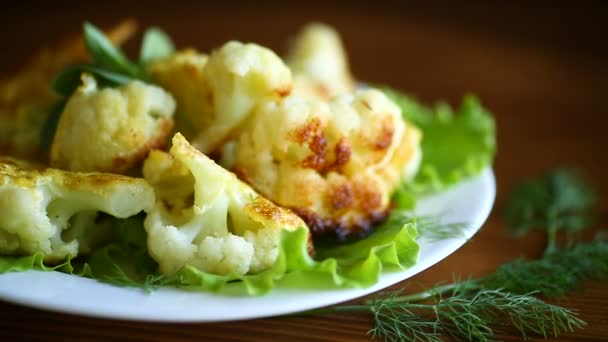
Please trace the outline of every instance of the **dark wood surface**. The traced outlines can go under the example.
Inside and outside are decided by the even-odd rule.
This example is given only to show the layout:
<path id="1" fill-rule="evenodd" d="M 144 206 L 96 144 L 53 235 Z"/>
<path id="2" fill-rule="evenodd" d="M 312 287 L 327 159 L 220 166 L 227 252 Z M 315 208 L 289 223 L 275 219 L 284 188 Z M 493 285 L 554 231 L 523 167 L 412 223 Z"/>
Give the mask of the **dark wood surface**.
<path id="1" fill-rule="evenodd" d="M 499 214 L 507 194 L 518 181 L 556 166 L 573 165 L 582 170 L 595 185 L 599 193 L 600 225 L 608 223 L 607 139 L 608 87 L 606 6 L 601 3 L 551 3 L 533 6 L 524 2 L 507 4 L 479 2 L 446 5 L 379 3 L 373 7 L 344 3 L 312 2 L 287 6 L 288 2 L 248 4 L 228 2 L 212 5 L 196 2 L 177 3 L 156 1 L 134 4 L 116 1 L 55 3 L 14 2 L 0 12 L 0 39 L 4 47 L 0 56 L 0 72 L 5 75 L 14 71 L 35 48 L 68 32 L 76 32 L 85 18 L 101 25 L 111 24 L 126 16 L 136 17 L 143 26 L 156 23 L 166 29 L 182 47 L 188 45 L 207 50 L 229 39 L 253 41 L 283 52 L 287 39 L 303 24 L 312 20 L 321 20 L 337 27 L 345 40 L 354 72 L 360 80 L 390 84 L 418 95 L 423 100 L 445 99 L 455 105 L 465 92 L 475 92 L 495 114 L 498 128 L 498 153 L 494 166 L 497 179 L 498 195 L 494 211 L 481 232 L 467 245 L 437 265 L 395 288 L 410 284 L 430 285 L 438 281 L 449 281 L 454 273 L 473 276 L 490 272 L 503 262 L 522 256 L 538 256 L 544 243 L 540 234 L 517 240 L 509 237 Z M 87 318 L 38 310 L 0 302 L 0 340 L 58 340 L 119 339 L 169 341 L 264 340 L 331 340 L 335 341 L 368 340 L 371 321 L 368 315 L 345 314 L 316 317 L 275 318 L 216 324 L 154 324 Z M 579 310 L 588 327 L 558 339 L 562 341 L 608 341 L 608 294 L 605 282 L 588 283 L 557 303 Z M 505 341 L 518 341 L 520 337 L 502 336 Z"/>

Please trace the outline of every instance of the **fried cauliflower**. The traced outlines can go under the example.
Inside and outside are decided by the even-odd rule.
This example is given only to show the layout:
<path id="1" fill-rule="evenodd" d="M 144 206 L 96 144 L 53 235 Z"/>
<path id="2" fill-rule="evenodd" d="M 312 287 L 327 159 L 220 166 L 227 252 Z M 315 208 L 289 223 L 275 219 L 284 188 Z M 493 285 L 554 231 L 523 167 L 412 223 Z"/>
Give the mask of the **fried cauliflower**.
<path id="1" fill-rule="evenodd" d="M 0 81 L 0 155 L 10 155 L 20 158 L 39 161 L 46 159 L 41 150 L 40 141 L 41 131 L 48 115 L 59 100 L 58 96 L 54 94 L 50 85 L 54 77 L 61 71 L 71 65 L 86 62 L 89 58 L 84 45 L 83 39 L 80 35 L 76 37 L 72 37 L 54 46 L 41 49 L 19 73 L 12 77 Z M 136 30 L 136 23 L 131 20 L 126 20 L 106 31 L 108 37 L 115 45 L 120 45 L 134 34 Z"/>
<path id="2" fill-rule="evenodd" d="M 239 138 L 231 151 L 234 155 L 224 159 L 232 160 L 231 169 L 261 194 L 279 205 L 292 209 L 307 222 L 315 236 L 333 232 L 339 237 L 366 234 L 373 224 L 384 217 L 389 209 L 390 196 L 403 177 L 410 177 L 419 163 L 421 134 L 416 127 L 403 121 L 399 108 L 379 91 L 370 89 L 339 96 L 330 102 L 293 96 L 281 101 L 270 101 L 258 107 L 241 131 Z"/>
<path id="3" fill-rule="evenodd" d="M 174 136 L 171 152 L 152 151 L 144 164 L 144 178 L 155 188 L 157 199 L 154 209 L 147 214 L 144 225 L 148 235 L 148 249 L 151 256 L 158 262 L 161 274 L 172 274 L 187 265 L 207 272 L 224 275 L 239 275 L 259 272 L 273 265 L 277 257 L 280 232 L 284 229 L 291 230 L 306 226 L 300 218 L 289 210 L 277 206 L 259 195 L 248 186 L 237 179 L 235 175 L 224 169 L 190 145 L 180 133 Z"/>
<path id="4" fill-rule="evenodd" d="M 212 112 L 212 104 L 209 100 L 209 88 L 203 76 L 203 71 L 209 57 L 192 49 L 188 49 L 175 53 L 169 57 L 151 62 L 148 68 L 149 73 L 156 83 L 160 85 L 174 96 L 177 104 L 177 109 L 175 117 L 177 131 L 181 132 L 188 138 L 193 138 L 196 132 L 204 129 L 203 122 L 199 117 L 203 117 L 208 113 Z"/>
<path id="5" fill-rule="evenodd" d="M 355 82 L 350 72 L 346 52 L 338 33 L 332 27 L 318 23 L 313 23 L 304 27 L 291 44 L 291 48 L 286 58 L 286 62 L 293 73 L 294 81 L 294 92 L 300 96 L 319 97 L 325 99 L 330 99 L 337 95 L 354 91 L 355 87 Z"/>
<path id="6" fill-rule="evenodd" d="M 50 162 L 53 167 L 75 171 L 84 171 L 123 172 L 143 160 L 151 149 L 163 146 L 173 127 L 172 115 L 175 109 L 175 102 L 170 94 L 158 87 L 134 81 L 120 87 L 98 89 L 94 77 L 83 74 L 83 84 L 70 97 L 60 118 L 50 152 Z"/>
<path id="7" fill-rule="evenodd" d="M 231 41 L 211 53 L 210 57 L 188 50 L 151 64 L 149 70 L 153 79 L 175 96 L 178 102 L 179 111 L 184 112 L 187 119 L 197 132 L 192 143 L 202 152 L 208 154 L 214 151 L 231 136 L 235 129 L 243 123 L 255 105 L 265 100 L 282 98 L 291 92 L 292 85 L 291 72 L 279 57 L 270 50 L 255 44 L 247 44 Z"/>
<path id="8" fill-rule="evenodd" d="M 118 218 L 125 218 L 151 208 L 154 204 L 154 190 L 143 180 L 113 174 L 91 173 L 79 173 L 47 168 L 38 168 L 28 163 L 3 157 L 0 160 L 0 236 L 0 255 L 31 255 L 37 253 L 43 253 L 45 262 L 51 263 L 60 261 L 68 256 L 74 257 L 81 251 L 90 250 L 98 239 L 107 234 L 109 226 L 97 223 L 98 212 L 102 212 Z"/>

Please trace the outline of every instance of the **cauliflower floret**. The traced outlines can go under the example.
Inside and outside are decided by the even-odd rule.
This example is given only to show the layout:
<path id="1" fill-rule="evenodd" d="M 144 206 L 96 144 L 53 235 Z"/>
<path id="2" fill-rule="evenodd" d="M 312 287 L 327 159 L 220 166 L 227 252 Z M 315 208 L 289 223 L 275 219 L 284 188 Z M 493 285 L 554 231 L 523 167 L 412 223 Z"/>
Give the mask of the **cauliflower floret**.
<path id="1" fill-rule="evenodd" d="M 88 171 L 123 172 L 145 158 L 150 150 L 165 145 L 165 140 L 173 126 L 172 116 L 175 109 L 175 103 L 171 95 L 158 87 L 134 81 L 120 87 L 99 89 L 93 77 L 83 74 L 83 83 L 69 99 L 61 116 L 51 148 L 50 159 L 52 166 L 73 171 Z"/>
<path id="2" fill-rule="evenodd" d="M 205 113 L 212 112 L 212 102 L 208 101 L 209 97 L 209 88 L 203 76 L 203 71 L 208 60 L 208 56 L 191 49 L 187 49 L 176 53 L 166 58 L 154 61 L 150 63 L 148 70 L 154 81 L 170 92 L 175 97 L 178 107 L 175 118 L 176 124 L 176 130 L 181 132 L 189 138 L 193 137 L 196 131 L 204 129 L 204 121 Z"/>
<path id="3" fill-rule="evenodd" d="M 145 219 L 144 226 L 148 234 L 148 249 L 150 254 L 159 264 L 160 271 L 165 274 L 171 274 L 188 265 L 210 273 L 238 275 L 259 272 L 271 266 L 277 258 L 280 230 L 293 230 L 307 225 L 290 210 L 279 207 L 259 195 L 248 186 L 190 145 L 182 135 L 178 133 L 173 137 L 173 145 L 169 153 L 153 151 L 144 164 L 144 177 L 156 190 L 157 200 L 154 208 Z"/>
<path id="4" fill-rule="evenodd" d="M 292 85 L 291 72 L 279 57 L 270 50 L 255 44 L 247 44 L 231 41 L 211 53 L 208 58 L 190 50 L 153 63 L 150 67 L 150 72 L 154 80 L 176 96 L 180 110 L 185 112 L 187 119 L 199 131 L 192 143 L 201 151 L 208 154 L 216 150 L 248 116 L 254 106 L 262 100 L 279 98 L 285 96 L 291 91 Z"/>
<path id="5" fill-rule="evenodd" d="M 269 227 L 260 229 L 256 232 L 248 231 L 244 232 L 244 238 L 247 242 L 249 244 L 256 247 L 253 252 L 250 269 L 255 272 L 262 270 L 268 267 L 267 265 L 273 265 L 278 256 L 277 239 L 275 229 Z"/>
<path id="6" fill-rule="evenodd" d="M 50 85 L 59 72 L 71 65 L 87 62 L 90 58 L 86 50 L 82 35 L 69 37 L 63 41 L 41 49 L 32 57 L 24 68 L 11 78 L 0 80 L 0 155 L 11 155 L 18 158 L 38 161 L 47 159 L 45 150 L 41 149 L 40 132 L 49 114 L 60 100 L 59 96 L 54 93 Z M 106 31 L 108 39 L 119 46 L 136 32 L 136 23 L 132 20 L 126 20 Z"/>
<path id="7" fill-rule="evenodd" d="M 412 163 L 418 163 L 421 133 L 416 127 L 403 121 L 399 108 L 379 91 L 370 89 L 340 96 L 328 103 L 317 99 L 292 97 L 279 101 L 271 101 L 257 107 L 251 118 L 242 129 L 233 151 L 234 155 L 222 160 L 233 160 L 232 170 L 263 195 L 280 205 L 291 209 L 306 220 L 314 235 L 322 235 L 332 230 L 340 237 L 353 234 L 365 234 L 372 224 L 384 217 L 389 209 L 390 196 L 406 173 L 411 173 Z"/>
<path id="8" fill-rule="evenodd" d="M 0 158 L 0 236 L 0 255 L 29 255 L 39 252 L 44 253 L 46 262 L 56 262 L 69 255 L 76 256 L 79 250 L 84 251 L 89 250 L 96 241 L 104 237 L 107 226 L 96 224 L 97 212 L 103 212 L 119 218 L 125 218 L 151 208 L 154 203 L 154 191 L 144 180 L 111 174 L 93 173 L 78 173 L 54 169 L 37 168 L 27 163 L 8 158 Z"/>
<path id="9" fill-rule="evenodd" d="M 330 99 L 339 94 L 351 92 L 355 89 L 355 83 L 349 69 L 347 54 L 337 31 L 331 27 L 320 23 L 313 23 L 304 27 L 302 31 L 295 37 L 286 61 L 294 76 L 294 92 L 300 96 L 319 97 L 325 99 Z"/>

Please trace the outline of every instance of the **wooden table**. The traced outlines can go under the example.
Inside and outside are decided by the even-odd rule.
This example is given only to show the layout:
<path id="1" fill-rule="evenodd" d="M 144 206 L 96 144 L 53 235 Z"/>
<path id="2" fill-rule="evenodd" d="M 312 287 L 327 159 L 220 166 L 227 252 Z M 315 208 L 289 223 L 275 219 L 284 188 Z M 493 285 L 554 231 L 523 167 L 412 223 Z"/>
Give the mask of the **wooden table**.
<path id="1" fill-rule="evenodd" d="M 0 16 L 0 40 L 4 46 L 0 71 L 5 74 L 12 71 L 37 46 L 67 32 L 76 32 L 85 18 L 104 26 L 126 16 L 137 17 L 142 25 L 157 24 L 166 29 L 181 46 L 190 45 L 207 50 L 229 39 L 254 41 L 283 52 L 286 39 L 309 20 L 321 20 L 336 26 L 342 34 L 350 54 L 353 71 L 362 80 L 385 83 L 410 91 L 426 101 L 445 99 L 456 105 L 464 92 L 475 92 L 495 114 L 498 128 L 498 154 L 494 166 L 497 178 L 498 196 L 494 211 L 482 231 L 469 243 L 450 257 L 407 282 L 426 285 L 451 279 L 453 273 L 478 275 L 490 272 L 501 263 L 520 256 L 538 256 L 545 241 L 538 234 L 517 241 L 507 236 L 500 212 L 507 194 L 518 181 L 557 166 L 574 165 L 583 170 L 599 191 L 599 207 L 604 228 L 608 220 L 608 182 L 604 174 L 608 167 L 607 141 L 608 88 L 606 7 L 599 3 L 588 3 L 577 6 L 554 2 L 549 6 L 532 7 L 521 2 L 497 7 L 480 2 L 443 7 L 413 3 L 406 7 L 390 2 L 368 8 L 361 5 L 341 5 L 312 2 L 287 6 L 287 1 L 270 5 L 223 2 L 212 6 L 196 2 L 167 7 L 169 2 L 155 1 L 127 5 L 117 1 L 74 3 L 71 7 L 55 3 L 35 4 L 26 1 L 4 8 Z M 369 340 L 370 319 L 369 315 L 345 314 L 318 317 L 274 318 L 215 324 L 150 324 L 87 318 L 43 311 L 0 302 L 0 340 L 61 340 L 116 339 L 169 341 L 266 340 Z M 562 341 L 608 341 L 608 282 L 589 283 L 558 302 L 578 310 L 588 327 L 562 337 Z M 503 340 L 518 341 L 520 337 L 504 336 Z"/>

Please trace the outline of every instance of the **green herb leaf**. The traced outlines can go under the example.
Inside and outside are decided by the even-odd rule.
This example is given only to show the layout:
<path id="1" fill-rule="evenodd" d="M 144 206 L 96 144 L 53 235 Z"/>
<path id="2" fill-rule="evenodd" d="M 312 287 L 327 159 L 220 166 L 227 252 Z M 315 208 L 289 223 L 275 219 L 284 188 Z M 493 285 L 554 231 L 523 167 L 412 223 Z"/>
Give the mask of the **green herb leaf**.
<path id="1" fill-rule="evenodd" d="M 47 151 L 50 147 L 53 141 L 54 137 L 61 115 L 63 112 L 66 102 L 66 100 L 61 100 L 53 106 L 46 119 L 44 123 L 40 132 L 40 149 L 43 151 Z"/>
<path id="2" fill-rule="evenodd" d="M 53 90 L 59 94 L 68 97 L 82 84 L 81 73 L 88 73 L 94 76 L 101 84 L 109 86 L 115 86 L 127 84 L 133 80 L 131 77 L 96 66 L 82 64 L 84 65 L 76 65 L 66 69 L 53 80 L 52 85 Z"/>
<path id="3" fill-rule="evenodd" d="M 104 33 L 92 24 L 85 21 L 84 26 L 84 38 L 87 49 L 91 54 L 96 64 L 103 68 L 127 75 L 131 77 L 139 78 L 142 77 L 142 72 L 138 65 L 133 63 L 117 48 L 108 40 Z"/>
<path id="4" fill-rule="evenodd" d="M 147 29 L 144 35 L 140 55 L 140 64 L 145 65 L 154 60 L 164 58 L 170 55 L 175 51 L 175 47 L 172 41 L 168 35 L 158 27 L 152 27 Z"/>

